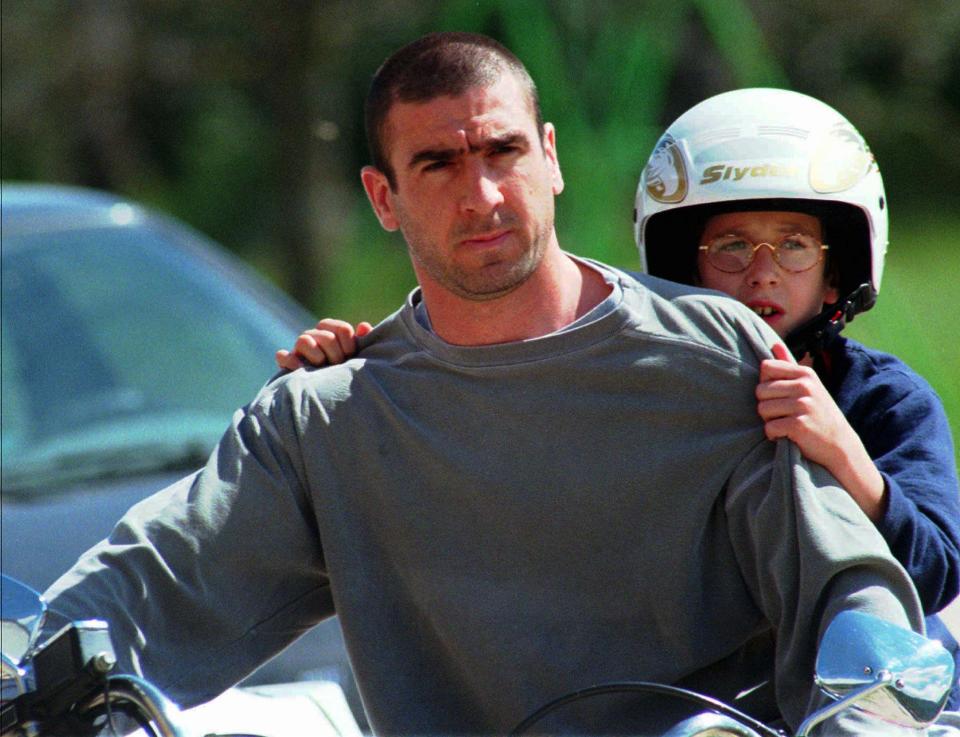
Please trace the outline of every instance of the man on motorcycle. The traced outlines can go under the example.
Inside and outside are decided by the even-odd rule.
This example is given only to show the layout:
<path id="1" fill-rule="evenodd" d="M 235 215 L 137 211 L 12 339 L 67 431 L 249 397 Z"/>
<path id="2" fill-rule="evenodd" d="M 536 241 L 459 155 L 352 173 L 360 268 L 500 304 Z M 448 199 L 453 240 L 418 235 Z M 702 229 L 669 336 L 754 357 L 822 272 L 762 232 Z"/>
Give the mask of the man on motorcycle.
<path id="1" fill-rule="evenodd" d="M 820 101 L 790 90 L 742 89 L 715 96 L 688 110 L 664 132 L 643 173 L 636 197 L 636 237 L 644 270 L 652 275 L 722 291 L 752 307 L 792 349 L 800 363 L 783 356 L 762 362 L 758 410 L 765 421 L 768 437 L 791 437 L 806 457 L 826 466 L 874 523 L 916 584 L 926 615 L 927 635 L 943 642 L 960 662 L 957 642 L 936 613 L 953 600 L 960 589 L 960 500 L 950 428 L 940 400 L 926 382 L 901 361 L 840 336 L 846 321 L 873 305 L 878 295 L 887 244 L 888 208 L 879 170 L 860 134 L 842 115 Z M 277 352 L 280 368 L 337 363 L 356 352 L 356 340 L 372 328 L 327 319 L 303 334 L 292 351 Z M 960 686 L 955 686 L 948 707 L 960 708 Z"/>
<path id="2" fill-rule="evenodd" d="M 554 199 L 563 189 L 553 126 L 542 122 L 534 85 L 519 60 L 492 39 L 468 34 L 431 34 L 396 52 L 377 72 L 366 104 L 373 164 L 361 172 L 365 189 L 382 227 L 403 232 L 419 284 L 403 307 L 373 330 L 361 357 L 322 371 L 297 371 L 276 379 L 238 413 L 204 469 L 135 506 L 104 540 L 47 591 L 51 606 L 75 618 L 101 616 L 110 622 L 121 667 L 141 672 L 183 704 L 203 700 L 226 688 L 323 618 L 337 613 L 373 729 L 392 734 L 502 734 L 546 700 L 601 680 L 630 679 L 679 683 L 727 700 L 750 690 L 756 715 L 796 724 L 821 699 L 811 678 L 819 634 L 840 610 L 868 610 L 904 627 L 923 628 L 914 586 L 875 529 L 824 468 L 805 461 L 791 442 L 768 443 L 755 411 L 754 384 L 777 336 L 742 304 L 653 278 L 639 278 L 561 250 L 554 227 Z M 636 717 L 625 704 L 604 702 L 593 712 L 564 718 L 563 729 L 587 733 L 609 728 L 613 711 Z M 834 734 L 863 734 L 860 723 L 831 725 Z"/>

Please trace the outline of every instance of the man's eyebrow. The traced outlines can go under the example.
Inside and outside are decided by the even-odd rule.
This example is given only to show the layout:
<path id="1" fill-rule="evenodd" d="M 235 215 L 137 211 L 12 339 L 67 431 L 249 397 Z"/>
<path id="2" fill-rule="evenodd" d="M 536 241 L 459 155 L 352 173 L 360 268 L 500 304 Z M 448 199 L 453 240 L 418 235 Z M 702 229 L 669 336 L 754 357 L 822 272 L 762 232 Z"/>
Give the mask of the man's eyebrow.
<path id="1" fill-rule="evenodd" d="M 450 161 L 457 157 L 461 153 L 461 149 L 448 148 L 446 149 L 424 149 L 415 153 L 410 159 L 408 163 L 408 169 L 412 169 L 417 165 L 423 162 L 435 162 Z"/>
<path id="2" fill-rule="evenodd" d="M 499 136 L 495 136 L 485 140 L 482 146 L 477 148 L 477 150 L 483 149 L 490 150 L 512 145 L 520 145 L 525 146 L 529 145 L 529 138 L 525 133 L 518 131 L 509 132 Z"/>
<path id="3" fill-rule="evenodd" d="M 485 150 L 489 151 L 512 145 L 520 145 L 525 146 L 529 145 L 529 138 L 525 133 L 517 131 L 485 139 L 479 146 L 469 146 L 469 152 L 474 153 Z M 443 149 L 423 149 L 413 154 L 408 163 L 408 169 L 412 169 L 417 165 L 424 162 L 438 162 L 451 161 L 464 152 L 460 148 L 445 148 Z"/>

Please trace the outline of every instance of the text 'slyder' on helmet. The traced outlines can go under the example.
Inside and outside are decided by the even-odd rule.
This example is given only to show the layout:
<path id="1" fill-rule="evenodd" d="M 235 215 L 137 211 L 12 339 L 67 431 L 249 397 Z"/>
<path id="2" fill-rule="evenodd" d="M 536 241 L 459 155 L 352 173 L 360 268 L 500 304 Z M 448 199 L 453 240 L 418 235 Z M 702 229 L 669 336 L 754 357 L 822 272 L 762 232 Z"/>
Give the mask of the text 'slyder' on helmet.
<path id="1" fill-rule="evenodd" d="M 696 249 L 706 219 L 715 214 L 736 210 L 789 210 L 806 212 L 821 218 L 833 265 L 840 271 L 840 293 L 845 299 L 866 283 L 869 287 L 857 301 L 856 311 L 870 309 L 879 291 L 888 239 L 888 215 L 881 175 L 869 147 L 852 124 L 833 108 L 814 98 L 789 90 L 754 88 L 721 93 L 694 106 L 671 124 L 657 143 L 640 178 L 635 205 L 635 236 L 644 270 L 652 275 L 690 284 L 696 280 Z"/>

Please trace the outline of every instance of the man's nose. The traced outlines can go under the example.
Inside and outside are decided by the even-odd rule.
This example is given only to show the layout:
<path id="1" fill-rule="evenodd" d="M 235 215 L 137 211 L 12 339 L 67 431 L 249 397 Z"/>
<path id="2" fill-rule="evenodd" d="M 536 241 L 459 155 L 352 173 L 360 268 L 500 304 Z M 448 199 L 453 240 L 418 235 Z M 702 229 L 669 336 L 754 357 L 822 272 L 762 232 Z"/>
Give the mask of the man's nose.
<path id="1" fill-rule="evenodd" d="M 471 162 L 469 166 L 464 167 L 461 198 L 460 202 L 462 211 L 470 213 L 483 213 L 491 211 L 503 203 L 504 199 L 500 186 L 499 178 L 483 164 L 479 162 Z"/>
<path id="2" fill-rule="evenodd" d="M 778 283 L 781 277 L 781 268 L 774 257 L 774 247 L 770 244 L 762 243 L 757 245 L 753 258 L 747 270 L 747 279 L 752 284 L 769 284 Z"/>

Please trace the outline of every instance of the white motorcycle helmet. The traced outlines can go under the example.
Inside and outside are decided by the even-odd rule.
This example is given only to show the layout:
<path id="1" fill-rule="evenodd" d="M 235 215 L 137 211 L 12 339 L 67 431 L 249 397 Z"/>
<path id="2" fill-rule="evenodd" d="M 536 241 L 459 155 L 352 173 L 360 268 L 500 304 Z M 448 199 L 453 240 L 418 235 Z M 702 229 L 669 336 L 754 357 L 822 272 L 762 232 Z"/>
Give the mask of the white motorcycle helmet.
<path id="1" fill-rule="evenodd" d="M 696 105 L 671 124 L 657 143 L 640 178 L 635 205 L 635 234 L 643 270 L 652 275 L 684 283 L 696 283 L 696 249 L 707 218 L 720 212 L 750 210 L 790 210 L 806 212 L 821 218 L 832 266 L 839 272 L 840 302 L 824 310 L 824 315 L 802 328 L 793 348 L 796 355 L 822 344 L 856 314 L 872 307 L 879 292 L 888 238 L 888 216 L 881 175 L 869 147 L 851 123 L 829 105 L 803 94 L 782 89 L 754 88 L 721 93 Z"/>

